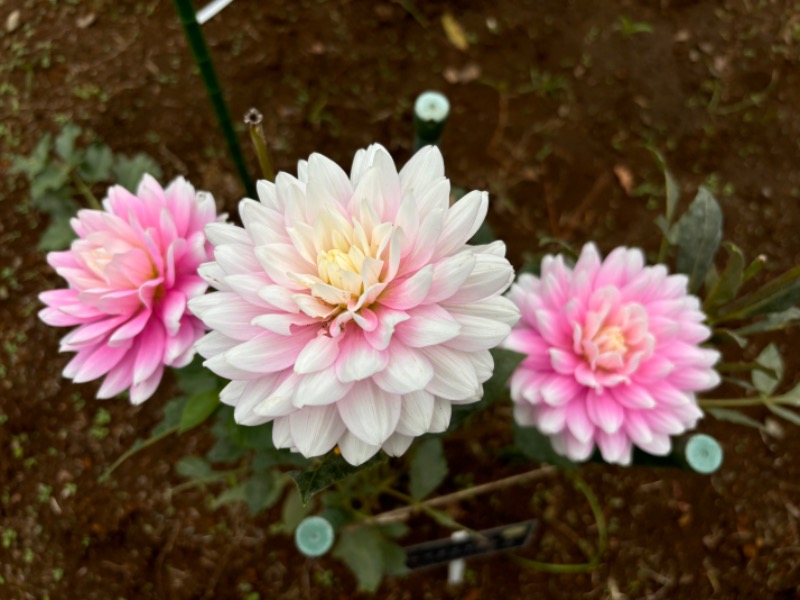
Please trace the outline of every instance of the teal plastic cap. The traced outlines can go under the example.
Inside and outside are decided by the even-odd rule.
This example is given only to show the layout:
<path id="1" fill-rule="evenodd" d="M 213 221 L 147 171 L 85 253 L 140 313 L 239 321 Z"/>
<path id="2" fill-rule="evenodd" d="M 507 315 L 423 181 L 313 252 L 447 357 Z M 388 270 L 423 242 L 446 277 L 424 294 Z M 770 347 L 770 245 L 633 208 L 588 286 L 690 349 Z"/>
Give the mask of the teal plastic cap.
<path id="1" fill-rule="evenodd" d="M 450 103 L 446 96 L 438 92 L 432 91 L 426 91 L 419 95 L 415 102 L 414 108 L 415 116 L 419 119 L 423 121 L 443 122 L 447 119 L 450 108 Z"/>
<path id="2" fill-rule="evenodd" d="M 311 557 L 317 557 L 323 555 L 329 551 L 333 544 L 334 538 L 334 531 L 332 525 L 325 518 L 318 516 L 312 516 L 304 519 L 297 527 L 295 533 L 295 542 L 297 547 L 302 554 Z"/>
<path id="3" fill-rule="evenodd" d="M 686 444 L 685 449 L 685 457 L 688 464 L 694 471 L 703 474 L 711 474 L 718 470 L 723 461 L 723 450 L 717 440 L 710 436 L 705 434 L 696 434 L 691 437 Z"/>

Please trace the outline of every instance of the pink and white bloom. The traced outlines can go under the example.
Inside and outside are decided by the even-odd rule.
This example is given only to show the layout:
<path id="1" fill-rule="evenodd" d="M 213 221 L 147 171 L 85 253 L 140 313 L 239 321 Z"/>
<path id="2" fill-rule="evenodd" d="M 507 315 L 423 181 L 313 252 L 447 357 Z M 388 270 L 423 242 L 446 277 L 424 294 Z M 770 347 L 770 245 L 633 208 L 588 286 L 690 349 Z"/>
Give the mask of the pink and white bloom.
<path id="1" fill-rule="evenodd" d="M 77 352 L 62 374 L 78 383 L 106 376 L 97 393 L 97 398 L 109 398 L 129 388 L 131 402 L 139 404 L 151 396 L 161 380 L 164 366 L 182 367 L 190 362 L 194 354 L 193 344 L 206 332 L 202 323 L 187 311 L 187 301 L 205 293 L 208 284 L 197 274 L 198 265 L 210 259 L 210 247 L 206 242 L 203 227 L 217 218 L 213 197 L 206 193 L 199 193 L 182 178 L 175 179 L 165 190 L 150 175 L 145 175 L 135 195 L 120 186 L 111 187 L 103 202 L 104 210 L 81 210 L 71 224 L 78 236 L 69 250 L 48 253 L 47 262 L 69 283 L 67 288 L 43 292 L 39 297 L 48 307 L 40 311 L 39 317 L 51 326 L 78 326 L 61 340 L 60 351 Z"/>
<path id="2" fill-rule="evenodd" d="M 536 427 L 551 438 L 555 450 L 575 461 L 587 460 L 596 444 L 607 463 L 630 464 L 633 445 L 658 456 L 669 453 L 671 446 L 670 437 L 693 428 L 702 416 L 694 392 L 711 389 L 721 381 L 713 367 L 720 353 L 698 346 L 711 335 L 698 299 L 687 293 L 687 277 L 669 274 L 663 264 L 646 268 L 641 250 L 617 248 L 602 262 L 594 244 L 586 244 L 573 270 L 566 266 L 561 256 L 543 258 L 540 277 L 523 274 L 507 295 L 521 310 L 522 318 L 504 344 L 506 348 L 528 355 L 510 381 L 517 423 Z"/>
<path id="3" fill-rule="evenodd" d="M 386 149 L 376 144 L 355 154 L 350 176 L 328 158 L 316 153 L 298 164 L 298 178 L 279 172 L 275 183 L 258 182 L 259 201 L 244 199 L 238 207 L 244 228 L 226 224 L 210 224 L 205 231 L 215 247 L 215 261 L 200 267 L 200 273 L 219 291 L 191 301 L 190 308 L 213 330 L 196 345 L 208 368 L 231 381 L 221 394 L 221 401 L 235 407 L 235 419 L 239 424 L 256 425 L 272 421 L 274 444 L 310 457 L 325 454 L 337 444 L 346 461 L 359 465 L 382 449 L 395 456 L 404 453 L 416 435 L 446 430 L 453 403 L 473 403 L 482 397 L 482 383 L 492 375 L 493 361 L 489 351 L 506 337 L 519 314 L 514 304 L 501 296 L 514 278 L 502 242 L 476 247 L 465 245 L 486 217 L 488 194 L 472 191 L 450 207 L 450 186 L 439 150 L 430 146 L 419 151 L 399 173 Z"/>

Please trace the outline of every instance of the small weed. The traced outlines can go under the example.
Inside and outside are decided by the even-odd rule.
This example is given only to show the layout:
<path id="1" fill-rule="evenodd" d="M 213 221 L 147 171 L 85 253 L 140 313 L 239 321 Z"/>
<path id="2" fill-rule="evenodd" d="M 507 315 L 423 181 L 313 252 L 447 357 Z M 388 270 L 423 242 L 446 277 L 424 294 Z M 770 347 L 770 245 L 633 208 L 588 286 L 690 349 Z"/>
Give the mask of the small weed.
<path id="1" fill-rule="evenodd" d="M 51 575 L 54 582 L 59 582 L 63 578 L 64 572 L 62 568 L 55 568 L 51 570 Z"/>
<path id="2" fill-rule="evenodd" d="M 620 16 L 617 29 L 624 37 L 629 38 L 637 34 L 648 33 L 653 33 L 653 26 L 646 22 L 635 22 L 624 16 Z"/>
<path id="3" fill-rule="evenodd" d="M 46 503 L 50 500 L 52 492 L 52 486 L 41 483 L 39 483 L 38 486 L 37 500 L 41 503 Z"/>
<path id="4" fill-rule="evenodd" d="M 105 426 L 110 423 L 111 419 L 110 413 L 107 410 L 100 408 L 95 415 L 93 420 L 93 424 L 89 432 L 90 436 L 96 439 L 103 439 L 109 435 L 109 429 Z"/>
<path id="5" fill-rule="evenodd" d="M 24 552 L 23 553 L 23 561 L 27 564 L 31 564 L 35 558 L 35 554 L 31 548 L 25 548 Z"/>
<path id="6" fill-rule="evenodd" d="M 9 549 L 16 540 L 17 538 L 17 532 L 14 530 L 9 528 L 2 530 L 2 535 L 0 535 L 0 540 L 4 549 Z"/>

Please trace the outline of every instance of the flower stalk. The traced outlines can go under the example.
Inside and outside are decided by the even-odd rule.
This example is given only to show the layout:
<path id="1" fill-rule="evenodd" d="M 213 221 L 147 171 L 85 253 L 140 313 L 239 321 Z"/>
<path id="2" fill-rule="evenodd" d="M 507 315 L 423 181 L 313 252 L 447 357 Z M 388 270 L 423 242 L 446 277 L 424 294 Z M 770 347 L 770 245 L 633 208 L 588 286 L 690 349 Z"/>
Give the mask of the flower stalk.
<path id="1" fill-rule="evenodd" d="M 259 163 L 263 178 L 272 183 L 275 179 L 275 175 L 265 137 L 262 124 L 263 120 L 263 115 L 256 108 L 252 108 L 244 115 L 244 122 L 248 126 L 251 140 L 253 144 Z"/>

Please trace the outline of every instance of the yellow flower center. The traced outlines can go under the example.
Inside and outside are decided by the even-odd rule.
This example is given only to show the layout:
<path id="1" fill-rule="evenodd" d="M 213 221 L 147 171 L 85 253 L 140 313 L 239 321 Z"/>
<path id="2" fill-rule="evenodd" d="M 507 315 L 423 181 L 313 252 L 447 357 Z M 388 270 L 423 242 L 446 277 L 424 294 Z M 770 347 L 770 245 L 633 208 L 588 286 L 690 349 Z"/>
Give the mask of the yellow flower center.
<path id="1" fill-rule="evenodd" d="M 362 268 L 365 256 L 361 249 L 353 245 L 346 252 L 338 248 L 334 248 L 326 252 L 322 251 L 318 252 L 317 262 L 319 278 L 325 283 L 342 290 L 346 290 L 357 295 L 363 291 Z"/>
<path id="2" fill-rule="evenodd" d="M 619 326 L 609 326 L 602 330 L 600 334 L 597 338 L 597 342 L 601 353 L 614 352 L 625 354 L 627 350 L 626 340 Z"/>

